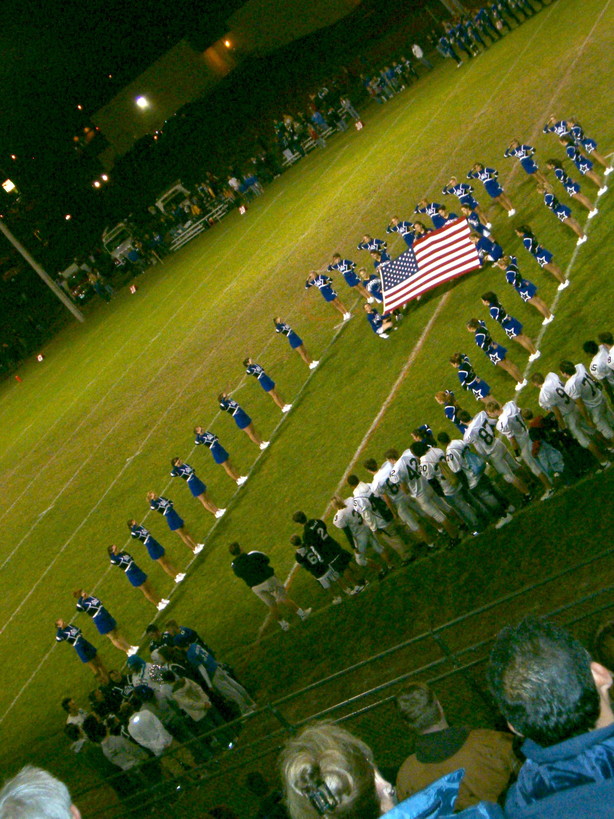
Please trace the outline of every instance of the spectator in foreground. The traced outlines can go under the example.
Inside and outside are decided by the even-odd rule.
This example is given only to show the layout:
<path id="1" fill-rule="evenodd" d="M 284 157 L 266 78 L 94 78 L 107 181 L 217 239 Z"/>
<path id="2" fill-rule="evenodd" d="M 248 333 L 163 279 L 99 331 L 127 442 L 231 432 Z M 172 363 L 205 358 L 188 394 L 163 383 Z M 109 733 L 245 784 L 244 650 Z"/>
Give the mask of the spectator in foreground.
<path id="1" fill-rule="evenodd" d="M 272 789 L 265 777 L 259 771 L 253 771 L 246 776 L 245 781 L 245 785 L 247 789 L 257 796 L 260 801 L 258 811 L 255 815 L 255 819 L 289 819 L 289 815 L 283 803 L 283 797 L 280 791 Z"/>
<path id="2" fill-rule="evenodd" d="M 6 783 L 0 792 L 0 819 L 29 819 L 80 819 L 81 815 L 77 807 L 73 804 L 67 787 L 61 781 L 42 769 L 31 766 L 25 766 L 18 774 Z"/>
<path id="3" fill-rule="evenodd" d="M 611 673 L 602 665 L 592 661 L 588 651 L 566 631 L 547 621 L 527 618 L 516 626 L 508 626 L 500 632 L 491 654 L 488 675 L 490 690 L 512 730 L 526 739 L 521 750 L 527 760 L 508 794 L 505 806 L 506 815 L 514 819 L 524 817 L 567 819 L 578 817 L 596 819 L 611 817 L 614 803 L 614 718 L 609 693 L 613 681 Z"/>
<path id="4" fill-rule="evenodd" d="M 496 802 L 501 793 L 505 790 L 514 771 L 520 766 L 513 750 L 513 734 L 491 730 L 450 726 L 440 703 L 429 686 L 423 683 L 412 683 L 396 697 L 397 709 L 403 721 L 415 738 L 415 752 L 402 763 L 397 776 L 396 785 L 398 798 L 402 800 L 419 791 L 440 777 L 462 768 L 465 772 L 461 782 L 455 807 L 460 810 L 476 804 L 481 800 Z"/>
<path id="5" fill-rule="evenodd" d="M 455 815 L 468 819 L 504 816 L 498 806 L 483 804 L 457 814 L 452 813 L 463 771 L 457 771 L 441 779 L 423 791 L 395 806 L 396 801 L 394 789 L 382 776 L 375 763 L 372 750 L 361 740 L 334 723 L 321 722 L 310 725 L 288 741 L 281 755 L 281 772 L 287 809 L 292 819 L 316 819 L 320 816 L 339 817 L 346 819 L 375 819 L 384 815 L 390 819 L 417 819 L 422 816 L 431 819 L 446 819 Z"/>
<path id="6" fill-rule="evenodd" d="M 610 620 L 599 627 L 593 638 L 593 653 L 597 661 L 610 670 L 614 667 L 614 621 Z"/>

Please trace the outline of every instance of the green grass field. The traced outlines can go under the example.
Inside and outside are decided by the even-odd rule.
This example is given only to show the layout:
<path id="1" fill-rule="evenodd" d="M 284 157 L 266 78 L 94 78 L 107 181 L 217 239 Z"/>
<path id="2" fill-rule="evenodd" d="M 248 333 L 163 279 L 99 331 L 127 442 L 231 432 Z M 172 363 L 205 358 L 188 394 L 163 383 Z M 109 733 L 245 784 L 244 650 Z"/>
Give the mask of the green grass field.
<path id="1" fill-rule="evenodd" d="M 199 541 L 209 534 L 214 521 L 190 496 L 183 482 L 169 487 L 170 458 L 178 454 L 195 467 L 219 505 L 229 507 L 164 614 L 196 627 L 223 656 L 231 657 L 263 699 L 293 689 L 381 645 L 401 640 L 420 625 L 407 615 L 407 601 L 373 590 L 334 613 L 335 632 L 343 644 L 334 666 L 311 649 L 308 669 L 300 665 L 306 640 L 316 645 L 331 613 L 285 635 L 276 631 L 247 656 L 267 612 L 230 570 L 227 545 L 232 539 L 267 552 L 283 578 L 293 566 L 291 513 L 298 507 L 319 517 L 356 455 L 380 457 L 385 447 L 407 447 L 411 428 L 428 421 L 436 431 L 447 426 L 431 395 L 440 388 L 456 388 L 455 373 L 446 361 L 454 351 L 465 350 L 501 400 L 514 396 L 512 381 L 483 357 L 464 328 L 470 316 L 486 317 L 479 293 L 493 288 L 534 337 L 541 330 L 539 314 L 520 302 L 496 268 L 468 276 L 415 309 L 387 343 L 375 339 L 357 305 L 354 318 L 337 334 L 337 315 L 315 292 L 302 289 L 308 270 L 326 264 L 335 250 L 368 266 L 371 259 L 354 248 L 364 232 L 381 237 L 392 213 L 408 219 L 418 198 L 436 198 L 451 173 L 462 177 L 476 160 L 497 167 L 518 212 L 512 221 L 494 205 L 490 210 L 496 237 L 508 252 L 518 253 L 521 269 L 551 303 L 557 286 L 520 247 L 511 222 L 528 222 L 572 279 L 543 338 L 540 370 L 554 369 L 561 358 L 581 359 L 581 341 L 611 327 L 611 232 L 614 192 L 605 195 L 589 228 L 589 242 L 576 252 L 575 237 L 548 212 L 525 173 L 501 155 L 514 136 L 537 146 L 539 159 L 564 156 L 557 139 L 540 133 L 548 114 L 575 115 L 605 154 L 614 149 L 609 93 L 613 76 L 614 30 L 611 0 L 559 0 L 459 71 L 450 60 L 384 106 L 367 109 L 365 130 L 341 135 L 272 184 L 243 217 L 236 214 L 141 278 L 136 296 L 124 291 L 109 305 L 94 305 L 84 326 L 71 325 L 48 345 L 44 364 L 29 362 L 19 371 L 24 383 L 6 381 L 0 388 L 2 511 L 0 646 L 3 658 L 0 693 L 3 757 L 11 769 L 36 754 L 37 740 L 56 736 L 63 721 L 58 701 L 68 693 L 83 698 L 94 682 L 67 646 L 54 646 L 54 619 L 73 619 L 72 589 L 82 587 L 99 595 L 133 641 L 156 612 L 107 561 L 106 545 L 127 543 L 126 518 L 144 519 L 178 566 L 186 567 L 190 554 L 157 515 L 147 514 L 146 491 L 167 492 Z M 607 500 L 612 480 L 596 480 L 585 498 L 603 497 L 594 538 L 586 538 L 586 510 L 575 501 L 576 489 L 532 510 L 504 531 L 463 543 L 461 558 L 440 557 L 402 573 L 415 601 L 435 577 L 446 587 L 445 605 L 426 607 L 443 619 L 507 588 L 521 586 L 545 568 L 606 548 L 612 522 Z M 195 423 L 216 430 L 240 471 L 251 470 L 249 482 L 239 492 L 206 452 L 192 450 Z M 272 446 L 262 455 L 217 407 L 216 394 L 230 388 Z M 240 365 L 247 354 L 265 366 L 294 408 L 285 419 Z M 313 374 L 273 331 L 272 316 L 279 314 L 292 324 L 321 365 Z M 168 596 L 172 583 L 134 541 L 129 548 L 161 593 Z M 108 667 L 120 666 L 123 656 L 81 616 L 76 621 L 99 648 Z M 307 605 L 322 606 L 322 596 L 310 577 L 298 575 L 292 594 Z M 524 369 L 526 352 L 509 343 L 509 356 Z M 389 397 L 390 404 L 360 451 L 365 434 Z M 528 387 L 521 395 L 521 405 L 536 408 L 536 396 Z M 392 388 L 411 355 L 413 360 L 393 396 Z M 454 576 L 454 561 L 464 561 L 465 574 Z M 593 199 L 597 191 L 585 180 L 582 190 Z M 340 298 L 350 301 L 350 292 L 338 281 Z M 462 405 L 473 412 L 474 399 L 462 395 Z M 585 223 L 585 212 L 572 202 L 573 213 Z M 391 245 L 396 254 L 405 248 L 400 238 Z M 280 647 L 295 663 L 281 663 Z M 475 189 L 484 206 L 489 197 Z"/>

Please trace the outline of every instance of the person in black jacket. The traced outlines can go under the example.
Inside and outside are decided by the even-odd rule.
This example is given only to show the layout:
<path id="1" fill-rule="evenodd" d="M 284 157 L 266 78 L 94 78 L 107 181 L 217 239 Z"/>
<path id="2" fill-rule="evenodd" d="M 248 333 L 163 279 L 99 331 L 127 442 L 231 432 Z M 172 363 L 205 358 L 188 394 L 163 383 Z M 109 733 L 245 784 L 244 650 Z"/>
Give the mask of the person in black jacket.
<path id="1" fill-rule="evenodd" d="M 311 614 L 312 609 L 302 609 L 289 597 L 285 587 L 276 576 L 274 570 L 270 565 L 270 558 L 262 552 L 258 551 L 243 552 L 238 542 L 232 542 L 229 547 L 229 552 L 234 558 L 231 565 L 232 569 L 236 576 L 243 580 L 262 601 L 269 607 L 272 615 L 284 631 L 290 629 L 290 622 L 284 618 L 283 610 L 294 613 L 303 621 Z"/>

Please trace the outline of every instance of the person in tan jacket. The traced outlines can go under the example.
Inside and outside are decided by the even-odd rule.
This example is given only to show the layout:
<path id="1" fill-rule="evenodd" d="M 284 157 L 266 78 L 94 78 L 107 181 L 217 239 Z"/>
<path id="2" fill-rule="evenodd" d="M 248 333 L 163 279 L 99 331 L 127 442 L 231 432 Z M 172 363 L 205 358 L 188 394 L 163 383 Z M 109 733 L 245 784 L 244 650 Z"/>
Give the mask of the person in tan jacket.
<path id="1" fill-rule="evenodd" d="M 402 763 L 397 775 L 396 788 L 399 800 L 403 800 L 445 775 L 461 768 L 465 771 L 454 810 L 459 811 L 483 801 L 496 802 L 501 793 L 505 791 L 513 774 L 520 768 L 520 762 L 513 750 L 513 734 L 486 729 L 472 729 L 465 727 L 449 726 L 442 707 L 432 690 L 425 683 L 412 683 L 396 697 L 397 710 L 406 725 L 415 736 L 415 752 Z"/>

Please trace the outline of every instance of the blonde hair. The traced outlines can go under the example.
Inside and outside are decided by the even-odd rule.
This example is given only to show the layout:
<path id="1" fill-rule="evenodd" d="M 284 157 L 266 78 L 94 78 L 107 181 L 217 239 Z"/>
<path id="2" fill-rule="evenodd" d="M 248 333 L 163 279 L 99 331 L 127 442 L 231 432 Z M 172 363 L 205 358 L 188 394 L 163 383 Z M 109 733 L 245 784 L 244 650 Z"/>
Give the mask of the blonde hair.
<path id="1" fill-rule="evenodd" d="M 320 722 L 306 727 L 299 734 L 288 741 L 282 753 L 280 761 L 287 808 L 292 819 L 315 819 L 320 816 L 342 817 L 346 819 L 375 819 L 381 815 L 381 806 L 375 783 L 375 770 L 372 751 L 364 742 L 334 723 Z"/>

